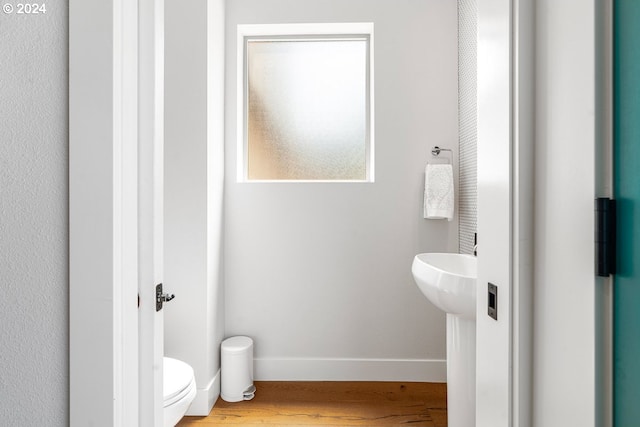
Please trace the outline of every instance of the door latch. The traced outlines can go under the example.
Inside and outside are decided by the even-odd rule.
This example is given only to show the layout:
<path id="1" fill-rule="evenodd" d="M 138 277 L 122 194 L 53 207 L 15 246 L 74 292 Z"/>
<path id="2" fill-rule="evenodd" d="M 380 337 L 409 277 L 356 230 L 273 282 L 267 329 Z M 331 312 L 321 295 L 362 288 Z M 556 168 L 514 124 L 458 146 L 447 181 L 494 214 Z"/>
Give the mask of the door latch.
<path id="1" fill-rule="evenodd" d="M 156 312 L 161 310 L 163 308 L 163 304 L 172 300 L 176 297 L 175 296 L 174 294 L 163 293 L 163 286 L 161 282 L 160 284 L 156 285 Z"/>
<path id="2" fill-rule="evenodd" d="M 497 308 L 498 300 L 498 290 L 497 286 L 491 283 L 488 283 L 488 315 L 495 320 L 498 320 L 498 312 Z"/>

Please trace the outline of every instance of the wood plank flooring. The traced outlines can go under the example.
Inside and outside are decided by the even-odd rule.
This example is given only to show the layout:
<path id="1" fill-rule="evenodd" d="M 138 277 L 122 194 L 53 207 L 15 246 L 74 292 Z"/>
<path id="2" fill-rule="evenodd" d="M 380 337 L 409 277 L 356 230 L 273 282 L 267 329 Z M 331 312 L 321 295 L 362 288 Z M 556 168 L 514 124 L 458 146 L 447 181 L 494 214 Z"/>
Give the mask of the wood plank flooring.
<path id="1" fill-rule="evenodd" d="M 255 382 L 257 390 L 254 400 L 232 403 L 228 403 L 218 399 L 209 417 L 184 417 L 177 427 L 201 427 L 225 425 L 242 426 L 257 426 L 261 425 L 278 426 L 400 426 L 405 425 L 431 427 L 447 427 L 446 398 L 446 384 L 436 383 L 393 382 Z"/>

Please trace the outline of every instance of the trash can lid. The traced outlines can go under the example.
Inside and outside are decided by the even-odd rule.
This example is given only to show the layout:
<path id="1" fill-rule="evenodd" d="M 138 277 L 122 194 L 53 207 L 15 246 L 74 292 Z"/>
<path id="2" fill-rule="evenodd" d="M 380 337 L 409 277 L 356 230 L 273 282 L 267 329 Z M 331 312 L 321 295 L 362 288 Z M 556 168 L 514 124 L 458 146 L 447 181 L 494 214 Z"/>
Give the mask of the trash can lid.
<path id="1" fill-rule="evenodd" d="M 251 338 L 244 336 L 236 336 L 225 339 L 222 343 L 222 351 L 229 352 L 233 353 L 238 352 L 245 351 L 254 344 Z"/>

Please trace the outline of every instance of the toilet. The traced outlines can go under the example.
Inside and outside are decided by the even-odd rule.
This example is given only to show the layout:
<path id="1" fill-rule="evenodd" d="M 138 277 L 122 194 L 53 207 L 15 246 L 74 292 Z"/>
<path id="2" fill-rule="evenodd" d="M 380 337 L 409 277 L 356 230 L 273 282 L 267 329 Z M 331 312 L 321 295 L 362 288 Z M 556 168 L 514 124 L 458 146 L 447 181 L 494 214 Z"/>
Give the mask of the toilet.
<path id="1" fill-rule="evenodd" d="M 196 395 L 196 386 L 194 372 L 191 366 L 184 362 L 168 357 L 163 357 L 163 395 L 164 401 L 163 408 L 164 427 L 174 427 L 183 417 L 194 399 Z"/>

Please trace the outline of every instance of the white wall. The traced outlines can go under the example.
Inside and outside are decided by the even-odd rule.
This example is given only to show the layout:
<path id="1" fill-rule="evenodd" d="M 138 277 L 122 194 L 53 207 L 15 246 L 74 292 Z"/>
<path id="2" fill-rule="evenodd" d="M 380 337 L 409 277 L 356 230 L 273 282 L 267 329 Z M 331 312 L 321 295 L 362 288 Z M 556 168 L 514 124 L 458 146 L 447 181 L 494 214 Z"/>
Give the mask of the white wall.
<path id="1" fill-rule="evenodd" d="M 331 0 L 326 1 L 234 0 L 227 2 L 226 103 L 225 266 L 226 335 L 247 334 L 255 339 L 256 377 L 262 379 L 382 379 L 445 380 L 445 316 L 421 295 L 411 276 L 410 267 L 414 254 L 431 251 L 457 252 L 458 221 L 424 220 L 421 211 L 425 164 L 434 145 L 457 149 L 457 4 L 451 1 Z M 236 179 L 236 24 L 288 23 L 289 22 L 375 22 L 376 183 L 370 184 L 237 184 Z"/>
<path id="2" fill-rule="evenodd" d="M 220 366 L 219 347 L 224 331 L 224 303 L 222 279 L 222 237 L 223 151 L 223 116 L 224 0 L 192 1 L 166 0 L 165 107 L 165 291 L 176 294 L 176 299 L 165 306 L 165 355 L 188 362 L 195 370 L 198 394 L 189 411 L 189 415 L 206 415 L 219 395 Z"/>
<path id="3" fill-rule="evenodd" d="M 578 0 L 556 1 L 538 1 L 536 18 L 537 36 L 536 96 L 537 100 L 536 149 L 534 329 L 534 426 L 595 426 L 606 425 L 602 415 L 603 397 L 599 395 L 602 362 L 598 357 L 601 344 L 598 334 L 604 290 L 603 283 L 594 277 L 593 208 L 597 189 L 603 187 L 596 172 L 596 153 L 604 142 L 599 132 L 605 104 L 599 103 L 603 75 L 597 72 L 597 65 L 605 62 L 600 56 L 599 28 L 601 24 L 603 2 Z"/>
<path id="4" fill-rule="evenodd" d="M 53 427 L 69 425 L 68 346 L 68 156 L 68 82 L 67 75 L 68 53 L 68 10 L 66 1 L 47 3 L 47 14 L 34 16 L 0 15 L 0 114 L 2 121 L 0 128 L 0 283 L 1 350 L 0 413 L 3 425 L 38 426 L 45 422 Z"/>

